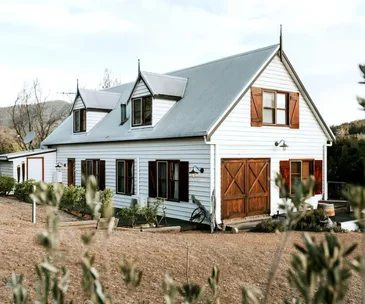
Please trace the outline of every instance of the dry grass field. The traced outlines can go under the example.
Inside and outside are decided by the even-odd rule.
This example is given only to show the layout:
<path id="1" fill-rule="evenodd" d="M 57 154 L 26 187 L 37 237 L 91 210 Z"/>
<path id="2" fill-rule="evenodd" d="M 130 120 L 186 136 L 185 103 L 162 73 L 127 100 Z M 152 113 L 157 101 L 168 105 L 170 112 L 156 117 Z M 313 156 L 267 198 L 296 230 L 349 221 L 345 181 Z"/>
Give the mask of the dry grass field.
<path id="1" fill-rule="evenodd" d="M 189 248 L 189 279 L 207 286 L 207 278 L 211 272 L 212 265 L 217 264 L 221 270 L 221 278 L 219 290 L 221 303 L 241 303 L 241 286 L 245 285 L 263 289 L 266 281 L 268 272 L 281 236 L 273 234 L 242 233 L 238 234 L 218 233 L 213 234 L 196 232 L 173 234 L 153 234 L 142 232 L 115 231 L 111 237 L 105 240 L 103 231 L 97 233 L 95 241 L 92 246 L 92 252 L 96 254 L 96 266 L 101 274 L 102 282 L 107 292 L 113 296 L 113 303 L 136 303 L 145 299 L 151 303 L 163 303 L 162 280 L 167 271 L 179 283 L 185 281 L 187 244 Z M 44 229 L 45 213 L 45 206 L 38 206 L 37 225 L 31 224 L 31 205 L 19 202 L 11 198 L 0 198 L 0 303 L 10 303 L 12 298 L 11 289 L 5 284 L 13 271 L 26 277 L 24 283 L 28 291 L 32 304 L 36 298 L 37 279 L 34 265 L 40 262 L 44 254 L 43 249 L 36 244 L 36 236 Z M 70 272 L 70 283 L 67 298 L 75 303 L 85 303 L 80 281 L 81 269 L 80 258 L 85 249 L 80 240 L 81 230 L 73 229 L 61 229 L 61 251 L 65 256 L 67 266 Z M 291 241 L 287 248 L 277 277 L 271 292 L 271 303 L 281 303 L 285 297 L 289 298 L 295 295 L 286 278 L 286 271 L 290 264 L 290 256 L 295 242 L 301 242 L 301 233 L 293 233 Z M 135 290 L 129 290 L 125 287 L 118 266 L 124 257 L 134 257 L 138 265 L 143 271 L 142 284 Z M 346 303 L 361 303 L 361 279 L 356 275 L 352 280 Z M 346 233 L 338 235 L 341 240 L 348 245 L 355 241 L 360 242 L 362 236 L 358 233 Z M 70 220 L 70 216 L 62 213 L 62 220 Z M 318 239 L 324 234 L 317 234 Z"/>

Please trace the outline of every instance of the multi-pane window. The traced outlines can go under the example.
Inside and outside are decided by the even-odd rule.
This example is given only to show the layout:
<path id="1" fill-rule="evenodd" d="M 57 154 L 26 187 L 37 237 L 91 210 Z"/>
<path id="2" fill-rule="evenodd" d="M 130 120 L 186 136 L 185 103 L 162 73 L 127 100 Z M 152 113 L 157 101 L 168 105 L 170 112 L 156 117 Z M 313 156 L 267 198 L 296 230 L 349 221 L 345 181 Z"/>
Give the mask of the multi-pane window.
<path id="1" fill-rule="evenodd" d="M 131 195 L 134 194 L 134 160 L 117 160 L 116 163 L 116 173 L 117 179 L 116 192 L 119 194 Z"/>
<path id="2" fill-rule="evenodd" d="M 288 125 L 288 94 L 279 92 L 269 91 L 263 91 L 263 123 L 266 124 L 284 125 Z"/>
<path id="3" fill-rule="evenodd" d="M 309 177 L 309 176 L 314 174 L 314 161 L 312 160 L 294 160 L 290 161 L 290 183 L 291 193 L 294 193 L 294 189 L 297 182 L 300 181 L 308 181 Z"/>
<path id="4" fill-rule="evenodd" d="M 133 112 L 132 126 L 144 126 L 151 125 L 152 123 L 152 97 L 148 96 L 150 97 L 137 98 L 132 100 L 132 114 Z"/>
<path id="5" fill-rule="evenodd" d="M 158 160 L 149 162 L 149 196 L 154 197 L 163 198 L 172 201 L 189 201 L 189 163 L 187 162 L 176 160 Z"/>
<path id="6" fill-rule="evenodd" d="M 74 133 L 83 132 L 87 131 L 86 130 L 86 110 L 84 109 L 80 109 L 78 110 L 74 110 L 73 114 L 74 120 Z"/>
<path id="7" fill-rule="evenodd" d="M 105 188 L 105 160 L 93 159 L 89 159 L 87 160 L 82 160 L 81 163 L 82 182 L 81 186 L 85 186 L 85 182 L 86 182 L 88 177 L 92 175 L 95 176 L 98 186 L 99 190 L 104 190 Z"/>

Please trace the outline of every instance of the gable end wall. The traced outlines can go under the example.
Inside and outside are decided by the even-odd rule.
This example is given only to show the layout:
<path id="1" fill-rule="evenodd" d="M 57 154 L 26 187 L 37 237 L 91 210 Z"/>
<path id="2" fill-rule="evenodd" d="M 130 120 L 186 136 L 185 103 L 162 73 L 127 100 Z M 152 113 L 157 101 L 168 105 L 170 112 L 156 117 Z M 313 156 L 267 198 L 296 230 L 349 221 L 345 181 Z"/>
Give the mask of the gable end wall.
<path id="1" fill-rule="evenodd" d="M 300 112 L 300 129 L 291 129 L 287 127 L 275 127 L 271 126 L 255 127 L 251 127 L 250 116 L 250 90 L 249 89 L 237 105 L 218 128 L 211 138 L 211 142 L 216 144 L 216 152 L 218 159 L 215 164 L 219 165 L 221 158 L 271 158 L 271 213 L 277 213 L 279 198 L 278 190 L 274 183 L 275 174 L 279 171 L 279 160 L 314 158 L 319 160 L 323 160 L 323 146 L 327 140 L 326 136 L 306 102 L 301 94 L 299 98 Z M 278 56 L 276 56 L 255 82 L 252 86 L 264 88 L 292 92 L 300 92 Z M 220 170 L 216 170 L 216 180 L 215 184 L 217 196 L 217 217 L 220 221 L 220 189 L 221 181 Z M 285 152 L 274 145 L 275 141 L 279 141 L 283 138 L 289 146 Z M 322 196 L 318 195 L 310 200 L 315 205 Z"/>

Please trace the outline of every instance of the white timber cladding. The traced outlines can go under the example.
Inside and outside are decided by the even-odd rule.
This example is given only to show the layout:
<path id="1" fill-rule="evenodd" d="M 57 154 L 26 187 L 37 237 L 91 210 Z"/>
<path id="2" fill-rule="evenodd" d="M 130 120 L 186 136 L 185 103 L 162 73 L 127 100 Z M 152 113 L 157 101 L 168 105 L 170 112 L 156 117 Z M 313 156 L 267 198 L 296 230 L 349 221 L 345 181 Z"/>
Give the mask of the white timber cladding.
<path id="1" fill-rule="evenodd" d="M 152 102 L 152 121 L 153 125 L 156 125 L 167 112 L 174 106 L 176 102 L 172 100 L 168 100 L 164 99 L 154 98 Z"/>
<path id="2" fill-rule="evenodd" d="M 92 111 L 88 111 L 87 109 L 86 118 L 86 132 L 88 132 L 98 123 L 105 117 L 107 113 L 106 112 Z"/>
<path id="3" fill-rule="evenodd" d="M 5 176 L 14 177 L 13 172 L 13 162 L 11 161 L 0 161 L 0 176 Z"/>
<path id="4" fill-rule="evenodd" d="M 56 170 L 55 165 L 56 167 L 56 151 L 52 152 L 35 155 L 28 157 L 30 158 L 43 157 L 44 159 L 44 181 L 47 182 L 53 182 L 53 176 Z M 12 160 L 13 164 L 13 176 L 16 180 L 17 178 L 17 167 L 20 166 L 20 169 L 23 162 L 25 165 L 25 172 L 27 168 L 26 161 L 27 157 L 21 157 L 19 158 L 15 158 Z M 26 171 L 25 174 L 25 179 L 27 179 L 27 173 Z M 22 176 L 22 171 L 21 173 L 21 178 Z"/>
<path id="5" fill-rule="evenodd" d="M 287 127 L 264 126 L 260 127 L 251 127 L 250 108 L 250 91 L 249 89 L 236 106 L 214 133 L 210 141 L 216 144 L 218 152 L 216 164 L 220 166 L 220 160 L 223 158 L 270 158 L 271 166 L 271 214 L 276 213 L 278 209 L 278 203 L 280 202 L 278 189 L 275 185 L 274 181 L 276 173 L 279 172 L 279 163 L 281 160 L 298 159 L 310 159 L 323 160 L 323 145 L 327 142 L 327 138 L 301 93 L 299 97 L 299 122 L 300 126 L 299 129 L 291 129 Z M 266 68 L 252 86 L 263 88 L 293 92 L 300 92 L 285 67 L 277 55 Z M 221 170 L 216 170 L 216 183 L 215 183 L 217 203 L 217 218 L 220 219 L 221 201 Z M 289 147 L 284 152 L 282 148 L 274 146 L 275 141 L 279 141 L 283 138 Z M 321 195 L 316 195 L 308 201 L 316 207 Z"/>
<path id="6" fill-rule="evenodd" d="M 147 87 L 142 79 L 141 79 L 136 86 L 133 92 L 132 97 L 133 98 L 137 98 L 139 97 L 151 95 L 151 94 Z"/>
<path id="7" fill-rule="evenodd" d="M 160 140 L 156 140 L 128 142 L 89 144 L 69 145 L 61 145 L 57 146 L 57 162 L 67 163 L 67 158 L 75 158 L 76 162 L 76 184 L 81 185 L 81 160 L 90 159 L 98 159 L 105 160 L 105 170 L 106 188 L 112 189 L 115 193 L 116 187 L 116 159 L 133 159 L 135 162 L 135 174 L 135 193 L 139 193 L 139 195 L 148 196 L 148 162 L 156 160 L 177 160 L 189 162 L 189 172 L 194 165 L 204 168 L 205 172 L 194 177 L 189 176 L 189 194 L 190 202 L 165 202 L 167 217 L 189 220 L 192 212 L 197 206 L 191 202 L 191 194 L 195 195 L 204 205 L 210 211 L 210 148 L 201 137 L 200 139 Z M 131 200 L 131 196 L 115 194 L 114 196 L 113 200 L 117 208 L 126 207 L 130 206 Z M 67 186 L 67 168 L 62 168 L 63 182 Z"/>
<path id="8" fill-rule="evenodd" d="M 74 105 L 73 110 L 82 109 L 85 107 L 80 97 L 78 97 L 75 101 Z"/>

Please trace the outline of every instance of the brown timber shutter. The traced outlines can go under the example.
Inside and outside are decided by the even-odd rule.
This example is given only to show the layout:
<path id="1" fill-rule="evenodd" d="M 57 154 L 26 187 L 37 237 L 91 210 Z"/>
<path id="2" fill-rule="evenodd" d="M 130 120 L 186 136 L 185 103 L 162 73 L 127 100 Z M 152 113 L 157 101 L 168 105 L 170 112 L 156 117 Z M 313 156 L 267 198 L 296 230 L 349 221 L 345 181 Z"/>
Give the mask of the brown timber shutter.
<path id="1" fill-rule="evenodd" d="M 261 127 L 263 122 L 263 103 L 262 88 L 251 87 L 251 126 L 256 127 Z"/>
<path id="2" fill-rule="evenodd" d="M 314 188 L 314 194 L 322 194 L 322 160 L 315 160 L 314 171 L 315 182 L 316 184 Z"/>
<path id="3" fill-rule="evenodd" d="M 87 161 L 83 160 L 81 162 L 81 186 L 85 187 L 86 184 L 85 183 L 87 177 L 86 172 L 86 162 Z"/>
<path id="4" fill-rule="evenodd" d="M 101 160 L 100 162 L 99 169 L 99 190 L 105 190 L 105 160 Z"/>
<path id="5" fill-rule="evenodd" d="M 155 198 L 156 196 L 157 198 L 157 172 L 156 163 L 155 161 L 151 161 L 150 160 L 148 169 L 149 187 L 149 197 Z"/>
<path id="6" fill-rule="evenodd" d="M 295 92 L 291 92 L 289 95 L 289 127 L 295 129 L 299 129 L 299 93 Z"/>
<path id="7" fill-rule="evenodd" d="M 289 191 L 290 189 L 290 161 L 280 161 L 279 166 L 280 164 L 280 173 L 281 175 L 284 179 L 286 187 L 286 190 Z M 279 197 L 283 197 L 281 191 Z"/>
<path id="8" fill-rule="evenodd" d="M 182 201 L 189 202 L 189 162 L 180 162 L 179 165 L 179 200 Z"/>
<path id="9" fill-rule="evenodd" d="M 18 166 L 17 169 L 17 181 L 19 184 L 20 180 L 20 166 Z"/>

